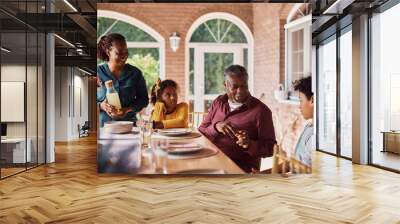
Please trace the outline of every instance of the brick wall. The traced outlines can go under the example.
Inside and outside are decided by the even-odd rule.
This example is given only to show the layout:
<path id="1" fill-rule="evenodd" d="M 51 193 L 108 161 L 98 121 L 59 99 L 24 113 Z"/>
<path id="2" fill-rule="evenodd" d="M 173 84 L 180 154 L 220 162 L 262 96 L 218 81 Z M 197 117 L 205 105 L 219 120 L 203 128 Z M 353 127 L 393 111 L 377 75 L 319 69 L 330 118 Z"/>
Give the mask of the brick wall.
<path id="1" fill-rule="evenodd" d="M 284 147 L 290 151 L 293 149 L 298 136 L 302 129 L 303 122 L 302 119 L 293 126 L 291 124 L 294 119 L 301 116 L 297 106 L 279 103 L 274 97 L 274 90 L 277 90 L 279 83 L 283 82 L 285 69 L 284 43 L 285 39 L 283 25 L 285 24 L 287 15 L 294 4 L 264 4 L 258 3 L 252 4 L 248 3 L 238 4 L 185 4 L 171 3 L 167 4 L 157 3 L 153 4 L 147 3 L 141 3 L 129 4 L 124 3 L 118 4 L 103 3 L 98 5 L 98 9 L 103 10 L 110 10 L 122 13 L 133 17 L 145 23 L 161 34 L 166 39 L 166 77 L 177 81 L 181 88 L 180 96 L 184 98 L 185 88 L 185 42 L 186 34 L 193 23 L 196 19 L 205 14 L 212 12 L 225 12 L 230 13 L 242 19 L 253 33 L 254 41 L 254 93 L 255 97 L 260 98 L 272 111 L 279 118 L 274 122 L 278 139 L 281 134 L 281 129 L 289 129 L 288 134 L 284 140 Z M 169 46 L 169 37 L 172 32 L 178 32 L 181 37 L 181 42 L 177 52 L 172 52 Z"/>
<path id="2" fill-rule="evenodd" d="M 292 152 L 295 146 L 298 137 L 303 128 L 304 122 L 299 111 L 298 106 L 284 103 L 279 103 L 274 96 L 274 91 L 278 89 L 279 84 L 284 81 L 285 67 L 285 43 L 284 26 L 288 13 L 294 4 L 255 4 L 253 8 L 253 17 L 254 25 L 253 25 L 255 44 L 254 59 L 255 95 L 261 99 L 272 111 L 275 117 L 274 124 L 278 142 L 285 130 L 287 131 L 282 143 L 285 150 Z M 292 123 L 297 117 L 299 122 Z"/>
<path id="3" fill-rule="evenodd" d="M 134 3 L 136 4 L 128 3 L 113 4 L 109 3 L 96 4 L 99 10 L 107 10 L 114 11 L 128 15 L 137 19 L 143 22 L 151 27 L 163 36 L 166 42 L 166 78 L 175 80 L 180 87 L 180 96 L 184 97 L 186 87 L 185 84 L 185 42 L 186 34 L 194 21 L 203 15 L 213 12 L 226 12 L 235 15 L 245 22 L 252 32 L 253 23 L 252 4 L 194 4 L 170 3 L 166 4 L 162 3 Z M 175 52 L 172 51 L 170 47 L 169 38 L 173 32 L 178 32 L 181 38 L 179 49 Z"/>

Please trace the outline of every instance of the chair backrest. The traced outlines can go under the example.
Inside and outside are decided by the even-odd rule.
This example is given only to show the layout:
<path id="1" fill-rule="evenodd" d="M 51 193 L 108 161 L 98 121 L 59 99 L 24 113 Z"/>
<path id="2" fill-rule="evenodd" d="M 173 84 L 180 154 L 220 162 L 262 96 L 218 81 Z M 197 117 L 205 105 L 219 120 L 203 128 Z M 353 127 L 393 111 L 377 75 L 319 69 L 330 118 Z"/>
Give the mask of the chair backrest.
<path id="1" fill-rule="evenodd" d="M 288 159 L 286 156 L 284 151 L 283 151 L 279 145 L 275 144 L 273 150 L 272 169 L 271 173 L 274 174 L 279 173 L 284 174 L 288 172 L 288 167 L 287 165 Z"/>
<path id="2" fill-rule="evenodd" d="M 288 157 L 281 147 L 275 143 L 274 148 L 272 167 L 271 173 L 275 174 L 279 173 L 285 175 L 289 173 L 296 173 L 298 174 L 311 173 L 311 167 L 309 167 L 305 165 L 296 159 L 292 157 Z"/>
<path id="3" fill-rule="evenodd" d="M 189 127 L 192 128 L 196 128 L 196 129 L 200 126 L 204 119 L 207 114 L 207 112 L 193 112 L 189 113 Z"/>

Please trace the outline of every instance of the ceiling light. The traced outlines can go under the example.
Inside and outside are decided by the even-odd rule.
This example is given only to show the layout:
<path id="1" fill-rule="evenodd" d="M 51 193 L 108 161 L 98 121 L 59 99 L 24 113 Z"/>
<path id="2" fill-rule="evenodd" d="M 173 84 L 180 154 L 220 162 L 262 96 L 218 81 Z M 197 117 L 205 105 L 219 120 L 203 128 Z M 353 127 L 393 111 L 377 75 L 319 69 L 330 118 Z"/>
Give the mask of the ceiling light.
<path id="1" fill-rule="evenodd" d="M 74 48 L 75 48 L 75 45 L 74 45 L 70 42 L 60 36 L 56 34 L 54 34 L 57 38 L 61 40 L 68 45 Z"/>
<path id="2" fill-rule="evenodd" d="M 1 49 L 0 47 L 1 51 L 3 51 L 7 53 L 10 53 L 12 51 L 4 47 L 1 47 Z"/>
<path id="3" fill-rule="evenodd" d="M 78 12 L 78 11 L 68 0 L 64 0 L 64 1 L 73 11 Z"/>

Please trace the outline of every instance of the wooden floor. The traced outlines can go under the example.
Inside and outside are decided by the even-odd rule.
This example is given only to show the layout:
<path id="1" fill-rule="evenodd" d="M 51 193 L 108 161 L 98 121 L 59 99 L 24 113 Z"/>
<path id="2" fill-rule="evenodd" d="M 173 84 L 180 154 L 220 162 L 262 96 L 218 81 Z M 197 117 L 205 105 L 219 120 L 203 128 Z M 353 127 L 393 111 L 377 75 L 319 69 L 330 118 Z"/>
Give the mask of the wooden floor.
<path id="1" fill-rule="evenodd" d="M 375 151 L 373 155 L 373 163 L 379 165 L 393 169 L 398 170 L 400 170 L 400 154 L 396 154 L 391 152 L 385 152 Z"/>
<path id="2" fill-rule="evenodd" d="M 175 223 L 375 223 L 400 223 L 400 175 L 368 166 L 353 165 L 348 161 L 320 153 L 315 154 L 313 163 L 315 168 L 312 175 L 300 175 L 287 178 L 279 176 L 234 176 L 212 177 L 137 177 L 122 175 L 97 175 L 96 170 L 96 139 L 87 137 L 85 140 L 63 144 L 58 144 L 56 153 L 57 163 L 40 167 L 0 181 L 0 223 Z"/>

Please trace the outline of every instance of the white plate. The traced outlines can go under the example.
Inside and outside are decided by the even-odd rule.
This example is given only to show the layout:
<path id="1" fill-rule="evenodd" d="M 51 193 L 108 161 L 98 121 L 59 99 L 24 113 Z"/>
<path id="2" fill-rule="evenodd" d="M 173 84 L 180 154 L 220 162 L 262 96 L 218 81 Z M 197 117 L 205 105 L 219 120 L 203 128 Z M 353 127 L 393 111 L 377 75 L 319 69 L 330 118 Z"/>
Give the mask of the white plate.
<path id="1" fill-rule="evenodd" d="M 191 129 L 183 128 L 176 128 L 172 129 L 159 129 L 158 132 L 159 134 L 167 136 L 176 136 L 187 135 L 191 133 L 192 133 L 192 131 Z"/>
<path id="2" fill-rule="evenodd" d="M 104 128 L 105 132 L 116 134 L 120 134 L 127 133 L 131 132 L 133 127 L 133 122 L 129 121 L 110 121 L 104 123 Z"/>
<path id="3" fill-rule="evenodd" d="M 228 173 L 224 170 L 220 169 L 193 169 L 191 170 L 187 170 L 177 171 L 172 174 L 224 174 Z"/>
<path id="4" fill-rule="evenodd" d="M 194 153 L 199 151 L 203 149 L 200 145 L 191 143 L 169 143 L 167 147 L 168 153 L 171 154 L 183 154 Z"/>

